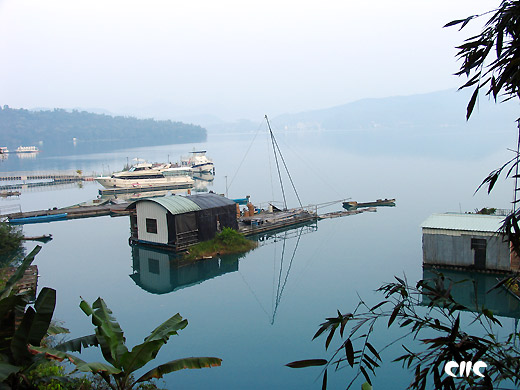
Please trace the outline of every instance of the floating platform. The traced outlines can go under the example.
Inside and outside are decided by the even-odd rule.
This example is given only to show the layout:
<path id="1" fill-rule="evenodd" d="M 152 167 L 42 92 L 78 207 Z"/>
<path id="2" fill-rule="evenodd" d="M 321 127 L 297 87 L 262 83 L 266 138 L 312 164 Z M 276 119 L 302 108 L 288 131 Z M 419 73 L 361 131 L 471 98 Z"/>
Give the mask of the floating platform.
<path id="1" fill-rule="evenodd" d="M 128 203 L 116 204 L 118 205 L 110 204 L 95 206 L 74 207 L 59 209 L 44 210 L 25 212 L 21 212 L 4 215 L 2 217 L 7 218 L 8 222 L 12 224 L 27 224 L 47 222 L 101 216 L 107 216 L 105 215 L 115 216 L 128 215 L 129 213 L 126 209 Z"/>
<path id="2" fill-rule="evenodd" d="M 342 211 L 332 212 L 319 215 L 319 219 L 328 219 L 346 216 L 359 214 L 365 212 L 375 212 L 378 210 L 374 207 L 368 207 L 370 208 L 357 209 Z"/>
<path id="3" fill-rule="evenodd" d="M 319 215 L 315 212 L 303 209 L 289 209 L 291 210 L 282 211 L 268 212 L 264 211 L 249 217 L 241 217 L 239 220 L 239 227 L 238 231 L 246 236 L 248 236 L 282 228 L 285 227 L 298 224 L 309 221 L 317 220 Z"/>

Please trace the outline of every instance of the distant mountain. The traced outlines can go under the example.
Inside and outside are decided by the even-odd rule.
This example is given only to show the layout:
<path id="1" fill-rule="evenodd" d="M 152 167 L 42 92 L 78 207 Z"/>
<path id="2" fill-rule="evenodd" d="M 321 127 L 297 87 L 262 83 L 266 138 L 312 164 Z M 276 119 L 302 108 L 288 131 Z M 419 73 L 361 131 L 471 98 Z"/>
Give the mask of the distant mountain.
<path id="1" fill-rule="evenodd" d="M 412 131 L 423 131 L 435 129 L 462 129 L 470 127 L 474 129 L 511 128 L 520 113 L 518 103 L 512 101 L 505 103 L 497 104 L 491 101 L 485 96 L 481 98 L 469 122 L 465 119 L 466 107 L 470 97 L 467 91 L 459 91 L 449 90 L 439 92 L 408 96 L 402 96 L 374 99 L 365 99 L 326 109 L 308 111 L 294 114 L 287 114 L 276 117 L 273 121 L 279 129 L 300 130 L 318 129 L 327 130 L 397 129 Z"/>
<path id="2" fill-rule="evenodd" d="M 4 106 L 0 111 L 0 122 L 1 146 L 5 146 L 12 150 L 21 145 L 39 145 L 40 149 L 53 154 L 65 154 L 80 145 L 90 150 L 98 151 L 124 147 L 156 145 L 163 144 L 188 143 L 202 142 L 206 140 L 207 133 L 205 129 L 199 126 L 169 120 L 161 121 L 150 119 L 138 119 L 131 117 L 102 115 L 76 110 L 68 111 L 61 109 L 38 111 L 31 111 L 23 109 L 14 109 Z"/>

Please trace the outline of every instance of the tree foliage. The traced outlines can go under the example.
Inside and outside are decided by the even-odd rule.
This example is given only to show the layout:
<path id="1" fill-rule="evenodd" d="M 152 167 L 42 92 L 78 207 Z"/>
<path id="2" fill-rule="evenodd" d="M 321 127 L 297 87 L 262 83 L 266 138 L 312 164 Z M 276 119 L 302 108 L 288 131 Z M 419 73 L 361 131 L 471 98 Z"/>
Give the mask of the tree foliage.
<path id="1" fill-rule="evenodd" d="M 355 369 L 347 388 L 351 387 L 360 375 L 370 384 L 377 370 L 383 363 L 382 350 L 402 339 L 397 339 L 384 346 L 376 346 L 372 341 L 377 323 L 385 323 L 387 327 L 400 327 L 403 334 L 419 342 L 419 348 L 402 345 L 404 354 L 395 358 L 393 362 L 401 362 L 404 368 L 412 370 L 414 374 L 409 389 L 417 389 L 433 388 L 438 389 L 486 389 L 501 388 L 501 383 L 513 383 L 517 388 L 520 383 L 520 351 L 515 341 L 518 336 L 514 333 L 502 338 L 493 332 L 493 325 L 502 325 L 489 309 L 479 305 L 479 311 L 471 313 L 472 308 L 467 307 L 455 301 L 450 291 L 455 287 L 453 282 L 439 273 L 436 279 L 419 281 L 416 286 L 410 286 L 405 280 L 396 277 L 396 282 L 383 284 L 377 291 L 385 298 L 375 305 L 369 307 L 362 299 L 353 312 L 345 314 L 338 312 L 336 317 L 326 318 L 312 339 L 326 334 L 325 350 L 339 337 L 339 344 L 329 359 L 311 359 L 289 363 L 288 367 L 297 368 L 316 366 L 323 366 L 323 388 L 327 388 L 327 369 L 339 370 L 349 367 Z M 483 378 L 472 376 L 464 376 L 456 379 L 444 374 L 444 365 L 450 361 L 469 361 L 476 362 L 480 360 L 487 364 L 487 369 Z M 472 335 L 464 330 L 467 323 L 479 323 L 486 334 L 480 336 Z M 472 316 L 471 321 L 462 321 L 463 316 Z M 466 285 L 458 288 L 472 288 Z"/>
<path id="2" fill-rule="evenodd" d="M 33 306 L 29 306 L 29 296 L 25 293 L 16 293 L 14 288 L 17 281 L 21 279 L 25 271 L 30 265 L 41 248 L 37 246 L 24 260 L 0 292 L 0 388 L 13 389 L 33 389 L 36 384 L 29 381 L 27 376 L 42 361 L 42 357 L 36 356 L 29 352 L 28 345 L 40 345 L 50 331 L 66 331 L 62 328 L 51 327 L 51 322 L 56 302 L 56 291 L 49 288 L 42 288 Z"/>
<path id="3" fill-rule="evenodd" d="M 13 260 L 17 258 L 17 254 L 22 253 L 23 251 L 22 244 L 23 234 L 20 228 L 9 224 L 8 223 L 0 222 L 0 266 L 6 266 L 10 265 Z"/>
<path id="4" fill-rule="evenodd" d="M 126 347 L 124 334 L 119 324 L 114 317 L 112 312 L 100 297 L 91 306 L 84 300 L 80 302 L 80 307 L 86 315 L 92 317 L 92 323 L 95 327 L 95 334 L 68 341 L 53 348 L 41 347 L 30 347 L 31 352 L 43 354 L 48 358 L 62 361 L 66 359 L 75 365 L 77 371 L 91 373 L 100 376 L 111 390 L 127 390 L 137 388 L 140 384 L 178 370 L 221 366 L 221 359 L 214 357 L 193 357 L 177 359 L 160 365 L 148 371 L 135 380 L 133 374 L 155 358 L 162 346 L 168 342 L 170 336 L 177 335 L 178 331 L 186 327 L 188 322 L 177 313 L 153 330 L 149 336 L 145 338 L 143 343 L 135 346 L 130 350 Z M 80 352 L 84 347 L 99 346 L 106 362 L 96 362 L 88 363 L 66 351 L 72 351 Z"/>
<path id="5" fill-rule="evenodd" d="M 387 327 L 397 326 L 403 329 L 403 333 L 420 342 L 420 348 L 416 350 L 403 346 L 405 353 L 393 360 L 402 363 L 405 368 L 413 370 L 414 374 L 409 389 L 424 389 L 432 385 L 437 389 L 487 389 L 500 388 L 502 384 L 514 385 L 517 389 L 520 384 L 520 351 L 517 344 L 519 335 L 514 332 L 501 338 L 494 332 L 494 328 L 502 326 L 490 310 L 481 306 L 474 313 L 472 323 L 480 324 L 484 334 L 477 336 L 466 332 L 462 320 L 471 309 L 455 301 L 450 293 L 455 286 L 441 275 L 433 281 L 420 280 L 414 287 L 398 277 L 396 282 L 383 284 L 377 291 L 384 295 L 384 299 L 372 307 L 361 301 L 352 313 L 343 314 L 338 311 L 337 316 L 328 318 L 321 325 L 313 338 L 326 334 L 325 346 L 326 350 L 339 335 L 340 342 L 330 359 L 311 359 L 289 363 L 289 367 L 297 368 L 313 366 L 324 366 L 322 388 L 327 388 L 327 373 L 329 368 L 338 369 L 349 367 L 357 369 L 348 387 L 361 375 L 369 384 L 377 369 L 382 364 L 381 351 L 370 342 L 377 322 L 386 321 Z M 467 39 L 458 48 L 457 58 L 462 62 L 457 75 L 466 76 L 467 80 L 459 89 L 474 88 L 466 110 L 466 120 L 471 117 L 481 92 L 493 99 L 504 101 L 520 97 L 520 1 L 503 0 L 497 8 L 485 13 L 449 22 L 445 27 L 459 26 L 461 30 L 474 21 L 486 18 L 481 33 Z M 450 361 L 483 361 L 488 365 L 484 377 L 462 376 L 455 382 L 453 377 L 444 375 L 444 365 Z M 519 179 L 520 124 L 517 154 L 502 166 L 489 174 L 477 189 L 487 186 L 488 193 L 492 191 L 501 174 Z M 502 228 L 516 253 L 520 255 L 520 209 L 506 217 Z M 516 195 L 520 190 L 517 179 L 515 186 L 515 208 L 520 201 Z M 495 289 L 508 282 L 507 278 L 495 285 Z"/>
<path id="6" fill-rule="evenodd" d="M 503 101 L 515 98 L 520 98 L 520 1 L 503 0 L 499 7 L 483 14 L 470 16 L 464 19 L 455 20 L 449 23 L 444 27 L 459 26 L 461 30 L 471 22 L 487 17 L 481 33 L 465 40 L 463 44 L 459 46 L 457 56 L 462 63 L 457 75 L 466 76 L 468 81 L 459 88 L 475 88 L 467 107 L 467 120 L 472 114 L 476 103 L 481 92 L 497 101 L 500 97 Z M 516 195 L 520 192 L 520 188 L 516 180 L 514 202 L 515 212 L 511 213 L 505 218 L 502 229 L 507 236 L 516 253 L 520 253 L 520 210 L 516 210 L 517 204 L 520 200 Z M 518 152 L 520 148 L 520 127 L 519 130 L 519 141 L 516 155 L 499 168 L 491 172 L 483 181 L 477 190 L 487 186 L 488 194 L 492 190 L 501 175 L 518 179 L 518 171 L 519 165 Z"/>
<path id="7" fill-rule="evenodd" d="M 11 151 L 21 145 L 35 145 L 38 141 L 43 141 L 42 151 L 57 150 L 65 147 L 70 150 L 73 146 L 73 137 L 80 144 L 96 142 L 117 142 L 122 143 L 133 141 L 138 145 L 172 144 L 177 143 L 200 142 L 206 140 L 206 130 L 200 126 L 167 120 L 159 121 L 152 119 L 139 119 L 130 117 L 103 115 L 74 110 L 72 112 L 61 109 L 42 111 L 31 111 L 24 109 L 14 109 L 4 106 L 0 111 L 0 132 L 2 136 L 2 146 L 7 146 Z"/>
<path id="8" fill-rule="evenodd" d="M 460 89 L 472 87 L 474 91 L 467 107 L 467 119 L 471 116 L 479 94 L 481 90 L 496 101 L 500 96 L 507 100 L 520 96 L 520 31 L 519 27 L 520 1 L 505 0 L 495 9 L 479 15 L 474 15 L 448 23 L 445 27 L 460 26 L 461 30 L 474 20 L 489 17 L 481 33 L 465 40 L 463 44 L 457 47 L 458 51 L 457 56 L 462 62 L 460 69 L 456 74 L 460 76 L 466 76 L 468 80 Z"/>

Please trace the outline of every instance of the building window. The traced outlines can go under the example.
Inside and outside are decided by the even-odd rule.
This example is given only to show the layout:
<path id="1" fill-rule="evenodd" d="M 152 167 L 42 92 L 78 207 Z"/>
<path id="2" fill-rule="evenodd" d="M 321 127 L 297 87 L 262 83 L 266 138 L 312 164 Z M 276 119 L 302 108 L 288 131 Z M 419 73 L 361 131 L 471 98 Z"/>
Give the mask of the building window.
<path id="1" fill-rule="evenodd" d="M 159 261 L 155 259 L 149 258 L 148 261 L 148 266 L 149 272 L 155 274 L 159 275 L 160 274 L 160 270 Z"/>
<path id="2" fill-rule="evenodd" d="M 146 231 L 149 233 L 157 234 L 157 221 L 156 219 L 152 219 L 146 218 Z"/>

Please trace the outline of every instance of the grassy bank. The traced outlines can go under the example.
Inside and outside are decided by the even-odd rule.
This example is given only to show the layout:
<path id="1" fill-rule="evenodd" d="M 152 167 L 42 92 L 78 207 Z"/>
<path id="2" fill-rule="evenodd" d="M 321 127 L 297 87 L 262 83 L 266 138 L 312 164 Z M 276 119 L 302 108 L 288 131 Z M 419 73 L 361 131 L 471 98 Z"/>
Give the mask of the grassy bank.
<path id="1" fill-rule="evenodd" d="M 210 257 L 214 257 L 220 255 L 246 252 L 257 247 L 258 243 L 247 239 L 241 234 L 230 228 L 224 228 L 222 232 L 218 234 L 211 240 L 199 243 L 189 248 L 189 252 L 183 256 L 184 260 L 195 260 Z"/>

